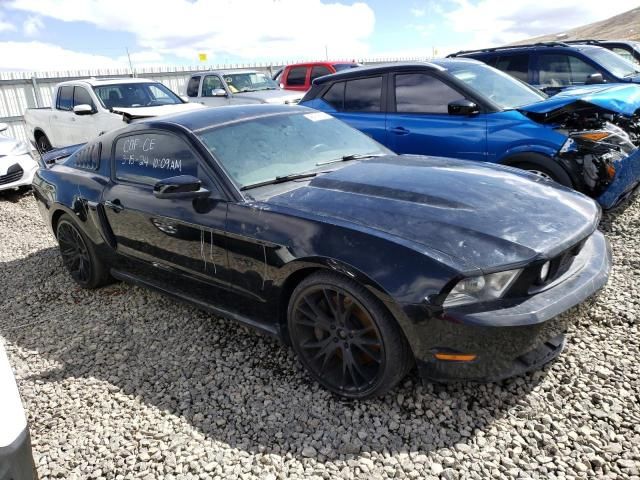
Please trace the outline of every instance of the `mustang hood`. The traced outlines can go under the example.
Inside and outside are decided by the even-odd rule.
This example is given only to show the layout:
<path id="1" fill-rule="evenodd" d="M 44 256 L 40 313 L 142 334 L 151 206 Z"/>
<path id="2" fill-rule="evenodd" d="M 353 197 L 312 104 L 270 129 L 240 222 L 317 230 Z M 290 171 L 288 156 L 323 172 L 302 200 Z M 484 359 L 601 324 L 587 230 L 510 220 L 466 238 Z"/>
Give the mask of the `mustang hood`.
<path id="1" fill-rule="evenodd" d="M 362 162 L 356 162 L 332 172 L 314 178 L 309 184 L 267 199 L 269 205 L 287 207 L 326 217 L 328 222 L 334 219 L 372 229 L 412 243 L 416 249 L 422 246 L 439 251 L 455 259 L 455 266 L 466 271 L 476 270 L 491 271 L 526 262 L 537 256 L 552 257 L 590 235 L 596 229 L 600 210 L 591 199 L 530 174 L 517 170 L 485 163 L 419 156 L 387 156 Z"/>
<path id="2" fill-rule="evenodd" d="M 592 110 L 592 111 L 618 114 L 629 118 L 634 116 L 640 109 L 640 85 L 630 84 L 617 84 L 609 86 L 602 85 L 581 87 L 565 90 L 550 98 L 518 109 L 522 112 L 531 116 L 542 123 L 555 121 L 560 117 L 567 113 Z"/>
<path id="3" fill-rule="evenodd" d="M 202 105 L 197 103 L 186 103 L 182 104 L 177 104 L 146 107 L 135 107 L 131 108 L 119 107 L 113 107 L 112 112 L 122 114 L 126 121 L 130 121 L 134 119 L 146 118 L 185 112 L 188 111 L 201 108 L 206 108 Z"/>

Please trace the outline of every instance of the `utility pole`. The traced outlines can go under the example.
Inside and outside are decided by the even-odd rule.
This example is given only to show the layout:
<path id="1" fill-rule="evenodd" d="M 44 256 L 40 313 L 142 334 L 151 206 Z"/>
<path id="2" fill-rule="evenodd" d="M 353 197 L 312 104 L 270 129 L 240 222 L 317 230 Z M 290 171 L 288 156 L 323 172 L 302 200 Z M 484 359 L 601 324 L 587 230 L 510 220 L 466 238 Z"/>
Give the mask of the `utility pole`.
<path id="1" fill-rule="evenodd" d="M 128 47 L 126 47 L 126 49 L 129 65 L 131 73 L 132 76 L 135 77 L 135 72 L 134 72 L 132 64 Z"/>
<path id="2" fill-rule="evenodd" d="M 328 60 L 328 48 L 326 44 L 325 46 L 325 56 L 327 62 Z"/>

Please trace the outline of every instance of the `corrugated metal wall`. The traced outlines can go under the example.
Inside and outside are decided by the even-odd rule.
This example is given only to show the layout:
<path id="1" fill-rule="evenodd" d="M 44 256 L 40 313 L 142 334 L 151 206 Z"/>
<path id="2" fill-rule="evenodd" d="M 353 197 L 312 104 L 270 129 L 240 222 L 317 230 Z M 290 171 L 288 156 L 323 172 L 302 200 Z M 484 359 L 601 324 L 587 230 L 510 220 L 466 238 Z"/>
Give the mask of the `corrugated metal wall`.
<path id="1" fill-rule="evenodd" d="M 122 77 L 131 75 L 131 71 L 127 69 L 54 72 L 0 72 L 0 123 L 7 123 L 10 127 L 3 134 L 26 140 L 26 135 L 24 127 L 23 114 L 26 108 L 51 106 L 54 88 L 57 83 L 68 80 L 95 77 Z M 274 73 L 282 66 L 263 63 L 252 64 L 212 65 L 193 67 L 171 67 L 140 69 L 135 69 L 135 76 L 154 79 L 164 84 L 180 95 L 185 95 L 187 79 L 194 72 L 218 69 L 235 69 L 248 68 L 265 71 L 267 73 Z M 388 62 L 426 60 L 414 58 L 357 59 L 361 63 L 384 63 Z M 292 61 L 284 64 L 298 63 Z"/>

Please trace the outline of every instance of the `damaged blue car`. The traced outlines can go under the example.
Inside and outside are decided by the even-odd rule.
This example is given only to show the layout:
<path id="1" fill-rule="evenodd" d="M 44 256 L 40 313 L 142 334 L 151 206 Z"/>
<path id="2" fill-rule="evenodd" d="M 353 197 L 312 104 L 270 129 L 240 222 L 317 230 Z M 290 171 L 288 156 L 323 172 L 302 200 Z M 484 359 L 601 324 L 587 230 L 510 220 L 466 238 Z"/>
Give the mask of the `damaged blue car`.
<path id="1" fill-rule="evenodd" d="M 354 69 L 318 78 L 300 104 L 326 112 L 361 130 L 397 153 L 441 156 L 497 163 L 530 171 L 591 196 L 605 209 L 615 207 L 634 191 L 640 180 L 640 86 L 628 84 L 587 86 L 566 91 L 551 97 L 494 68 L 475 60 L 457 58 L 436 60 L 430 63 L 393 64 Z"/>

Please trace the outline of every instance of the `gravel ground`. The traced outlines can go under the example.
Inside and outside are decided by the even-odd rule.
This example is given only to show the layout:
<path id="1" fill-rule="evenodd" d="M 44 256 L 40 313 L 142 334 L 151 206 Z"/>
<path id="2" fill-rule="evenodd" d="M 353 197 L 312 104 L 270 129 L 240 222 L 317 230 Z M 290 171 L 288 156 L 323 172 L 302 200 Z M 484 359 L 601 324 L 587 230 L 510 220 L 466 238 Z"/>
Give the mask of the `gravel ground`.
<path id="1" fill-rule="evenodd" d="M 41 478 L 318 478 L 479 478 L 640 478 L 640 378 L 639 373 L 640 253 L 636 245 L 640 230 L 640 198 L 623 211 L 605 217 L 601 226 L 614 246 L 615 267 L 609 283 L 599 296 L 570 313 L 575 323 L 565 353 L 544 371 L 492 385 L 422 385 L 414 373 L 394 392 L 378 400 L 356 403 L 337 400 L 307 378 L 290 349 L 229 321 L 221 320 L 147 290 L 119 283 L 93 292 L 78 290 L 63 269 L 54 240 L 42 223 L 32 196 L 0 196 L 0 329 L 15 369 L 29 418 L 36 462 Z"/>

